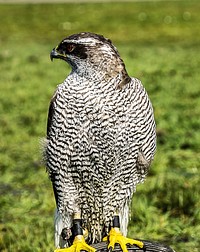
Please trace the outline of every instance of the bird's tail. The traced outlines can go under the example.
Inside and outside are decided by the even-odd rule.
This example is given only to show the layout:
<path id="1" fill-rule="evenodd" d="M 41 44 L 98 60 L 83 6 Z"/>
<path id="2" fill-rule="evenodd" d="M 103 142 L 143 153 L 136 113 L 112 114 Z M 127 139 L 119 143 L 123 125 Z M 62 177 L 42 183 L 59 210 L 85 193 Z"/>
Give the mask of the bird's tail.
<path id="1" fill-rule="evenodd" d="M 123 236 L 127 236 L 128 227 L 129 219 L 130 219 L 129 216 L 129 203 L 127 202 L 118 214 L 119 214 L 120 224 L 120 230 L 123 235 Z"/>
<path id="2" fill-rule="evenodd" d="M 54 223 L 55 233 L 54 232 L 55 246 L 57 248 L 63 248 L 68 247 L 68 245 L 67 240 L 65 240 L 63 239 L 61 234 L 64 227 L 64 223 L 60 213 L 59 212 L 57 208 L 55 211 L 54 219 Z"/>

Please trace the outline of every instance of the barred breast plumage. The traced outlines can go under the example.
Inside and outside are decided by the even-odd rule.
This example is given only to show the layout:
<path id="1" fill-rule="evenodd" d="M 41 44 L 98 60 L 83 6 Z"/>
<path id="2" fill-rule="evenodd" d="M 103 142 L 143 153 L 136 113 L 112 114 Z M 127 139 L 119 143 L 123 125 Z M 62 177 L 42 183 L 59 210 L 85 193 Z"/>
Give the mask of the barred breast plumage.
<path id="1" fill-rule="evenodd" d="M 51 57 L 65 59 L 72 67 L 72 71 L 63 83 L 58 86 L 50 105 L 47 132 L 47 143 L 45 152 L 46 166 L 53 184 L 57 205 L 56 230 L 56 243 L 59 247 L 61 231 L 64 228 L 71 229 L 73 216 L 76 212 L 80 212 L 84 227 L 89 231 L 89 241 L 94 242 L 101 241 L 103 232 L 108 232 L 114 212 L 118 212 L 123 220 L 121 224 L 122 233 L 126 233 L 128 222 L 128 206 L 137 184 L 144 180 L 151 162 L 154 156 L 156 145 L 155 125 L 152 106 L 144 87 L 138 79 L 129 77 L 122 61 L 116 49 L 109 40 L 99 35 L 88 33 L 80 33 L 64 39 L 52 53 Z"/>

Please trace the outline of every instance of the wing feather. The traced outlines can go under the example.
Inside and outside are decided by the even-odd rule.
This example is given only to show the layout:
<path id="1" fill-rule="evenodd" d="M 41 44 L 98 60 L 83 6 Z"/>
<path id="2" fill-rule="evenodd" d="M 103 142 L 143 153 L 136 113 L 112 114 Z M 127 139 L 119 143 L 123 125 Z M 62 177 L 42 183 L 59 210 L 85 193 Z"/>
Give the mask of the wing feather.
<path id="1" fill-rule="evenodd" d="M 47 133 L 47 139 L 51 138 L 50 137 L 51 130 L 53 121 L 53 119 L 55 111 L 55 101 L 57 96 L 56 93 L 55 93 L 52 98 L 50 102 L 48 114 L 47 125 L 47 130 L 46 135 Z M 55 198 L 56 204 L 58 204 L 58 195 L 55 184 L 55 178 L 56 174 L 54 173 L 49 173 L 49 176 L 52 182 L 53 189 Z"/>
<path id="2" fill-rule="evenodd" d="M 52 98 L 50 102 L 48 114 L 47 125 L 47 130 L 46 135 L 47 133 L 47 138 L 50 136 L 51 128 L 53 120 L 53 118 L 55 111 L 55 101 L 57 97 L 57 94 L 55 93 Z"/>

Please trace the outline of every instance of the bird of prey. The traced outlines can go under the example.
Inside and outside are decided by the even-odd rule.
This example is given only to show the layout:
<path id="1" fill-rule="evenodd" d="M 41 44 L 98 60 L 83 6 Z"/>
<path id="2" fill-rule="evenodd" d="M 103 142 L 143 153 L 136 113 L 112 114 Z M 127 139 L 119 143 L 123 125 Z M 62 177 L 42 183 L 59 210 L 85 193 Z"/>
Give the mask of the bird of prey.
<path id="1" fill-rule="evenodd" d="M 57 208 L 55 215 L 55 238 L 56 252 L 70 252 L 83 250 L 95 251 L 91 244 L 99 242 L 103 239 L 108 241 L 108 249 L 113 250 L 116 243 L 120 244 L 123 251 L 127 251 L 126 244 L 134 244 L 142 248 L 144 243 L 126 237 L 129 218 L 129 207 L 132 196 L 136 189 L 136 185 L 144 180 L 154 156 L 156 147 L 156 141 L 155 124 L 152 105 L 140 80 L 130 77 L 125 69 L 125 65 L 116 48 L 109 39 L 97 34 L 86 32 L 72 35 L 62 40 L 52 51 L 50 55 L 52 61 L 55 58 L 64 60 L 71 66 L 72 70 L 62 84 L 58 85 L 50 103 L 48 116 L 45 152 L 46 167 L 53 185 Z"/>

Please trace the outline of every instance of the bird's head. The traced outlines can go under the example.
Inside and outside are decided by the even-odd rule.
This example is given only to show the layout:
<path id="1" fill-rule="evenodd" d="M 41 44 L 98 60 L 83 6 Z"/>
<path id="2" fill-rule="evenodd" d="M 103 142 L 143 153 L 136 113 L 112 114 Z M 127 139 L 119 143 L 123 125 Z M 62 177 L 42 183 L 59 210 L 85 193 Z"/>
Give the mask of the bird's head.
<path id="1" fill-rule="evenodd" d="M 120 57 L 118 52 L 116 48 L 109 39 L 106 38 L 101 35 L 96 34 L 87 32 L 83 32 L 81 33 L 72 35 L 62 40 L 58 46 L 53 49 L 50 55 L 51 60 L 58 58 L 63 60 L 67 62 L 71 65 L 73 70 L 84 73 L 87 72 L 100 72 L 105 74 L 111 78 L 115 77 L 120 71 L 126 78 L 128 75 L 125 69 L 124 63 Z"/>

